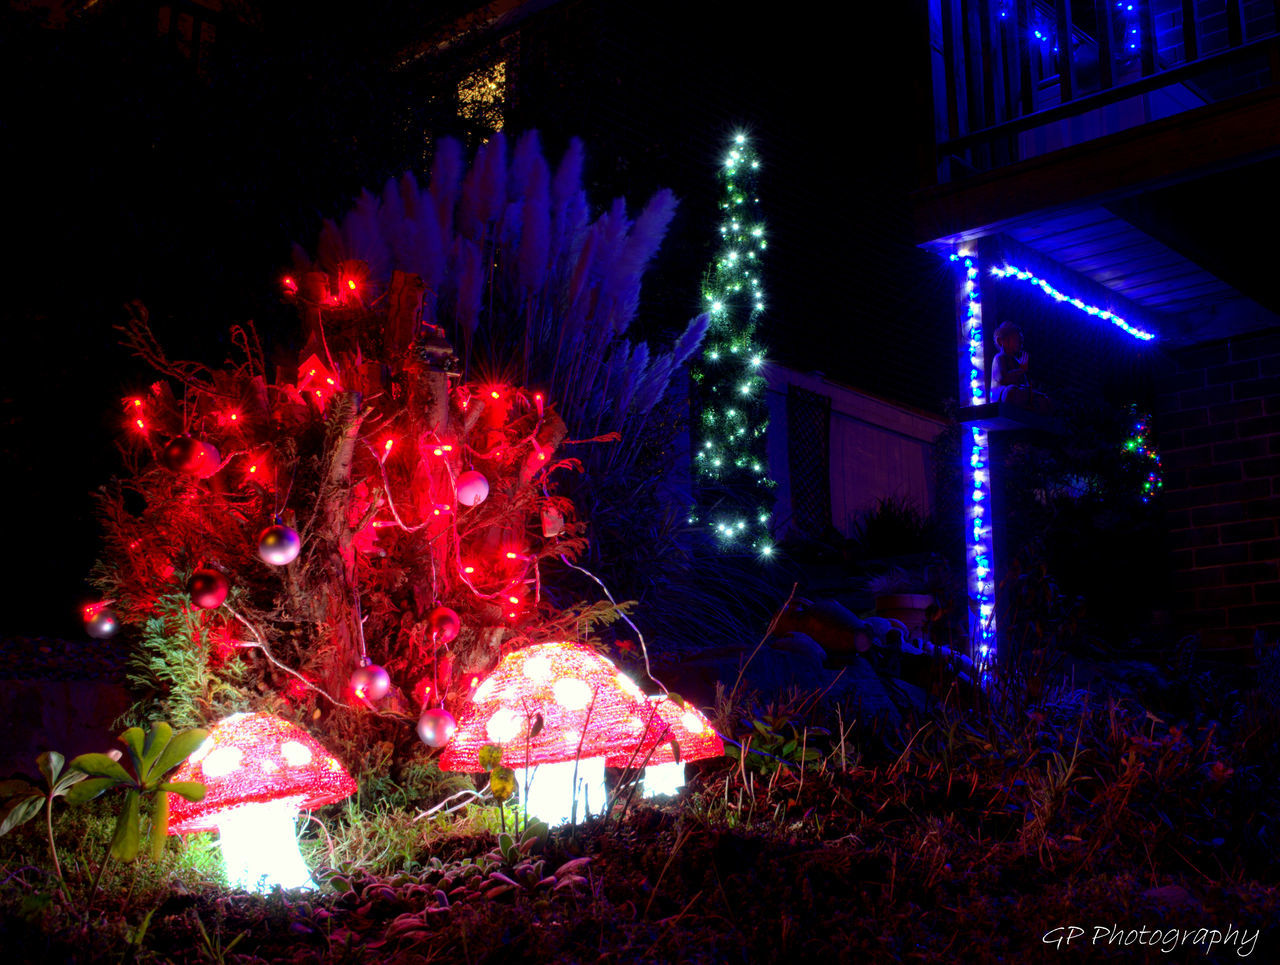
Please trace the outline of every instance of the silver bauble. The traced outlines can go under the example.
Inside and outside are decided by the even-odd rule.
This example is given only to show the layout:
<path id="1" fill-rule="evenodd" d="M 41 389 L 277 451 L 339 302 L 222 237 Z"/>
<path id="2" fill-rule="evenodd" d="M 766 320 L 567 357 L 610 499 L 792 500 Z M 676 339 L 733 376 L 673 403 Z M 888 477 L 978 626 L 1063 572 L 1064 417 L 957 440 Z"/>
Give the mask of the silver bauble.
<path id="1" fill-rule="evenodd" d="M 457 723 L 452 714 L 442 708 L 427 708 L 421 715 L 417 724 L 417 733 L 421 740 L 427 745 L 434 748 L 440 748 L 447 745 L 457 731 Z"/>
<path id="2" fill-rule="evenodd" d="M 300 538 L 294 529 L 277 522 L 263 530 L 258 539 L 258 554 L 263 561 L 276 566 L 283 566 L 293 561 L 299 554 L 301 545 Z"/>
<path id="3" fill-rule="evenodd" d="M 360 698 L 371 701 L 379 700 L 388 692 L 391 683 L 389 675 L 385 669 L 379 665 L 373 663 L 369 663 L 355 669 L 350 679 L 350 688 L 353 694 Z"/>
<path id="4" fill-rule="evenodd" d="M 85 620 L 85 626 L 87 634 L 96 639 L 107 639 L 115 635 L 120 627 L 118 618 L 114 611 L 106 607 L 100 607 L 92 612 Z"/>

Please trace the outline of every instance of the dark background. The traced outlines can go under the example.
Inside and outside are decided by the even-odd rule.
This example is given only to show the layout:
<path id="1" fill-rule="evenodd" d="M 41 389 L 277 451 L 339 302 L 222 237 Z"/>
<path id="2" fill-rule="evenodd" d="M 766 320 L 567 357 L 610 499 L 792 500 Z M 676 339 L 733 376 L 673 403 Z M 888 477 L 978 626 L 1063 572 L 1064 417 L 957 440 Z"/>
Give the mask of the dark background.
<path id="1" fill-rule="evenodd" d="M 287 351 L 296 321 L 276 293 L 293 240 L 310 247 L 323 215 L 340 215 L 356 192 L 406 170 L 425 171 L 430 135 L 478 133 L 457 120 L 449 93 L 472 63 L 492 52 L 493 36 L 431 58 L 405 58 L 454 8 L 382 1 L 335 13 L 297 2 L 226 6 L 213 47 L 197 56 L 157 30 L 157 4 L 115 2 L 86 11 L 13 4 L 3 13 L 0 52 L 6 96 L 0 119 L 6 176 L 7 290 L 0 327 L 0 444 L 7 523 L 0 632 L 9 635 L 76 635 L 98 534 L 89 494 L 116 470 L 122 399 L 152 377 L 116 343 L 123 303 L 140 298 L 171 356 L 219 364 L 228 352 L 228 324 L 253 318 L 271 350 Z M 716 172 L 726 140 L 738 129 L 751 133 L 766 164 L 760 193 L 772 240 L 764 270 L 769 309 L 763 335 L 773 357 L 915 406 L 939 411 L 955 384 L 949 286 L 944 263 L 912 246 L 906 195 L 915 182 L 914 37 L 901 4 L 860 11 L 856 34 L 832 10 L 734 7 L 658 2 L 633 5 L 566 0 L 533 14 L 504 45 L 512 71 L 506 131 L 537 127 L 553 160 L 571 135 L 585 139 L 593 206 L 624 193 L 635 208 L 662 186 L 683 199 L 667 241 L 646 279 L 639 334 L 666 338 L 695 313 L 715 225 Z"/>

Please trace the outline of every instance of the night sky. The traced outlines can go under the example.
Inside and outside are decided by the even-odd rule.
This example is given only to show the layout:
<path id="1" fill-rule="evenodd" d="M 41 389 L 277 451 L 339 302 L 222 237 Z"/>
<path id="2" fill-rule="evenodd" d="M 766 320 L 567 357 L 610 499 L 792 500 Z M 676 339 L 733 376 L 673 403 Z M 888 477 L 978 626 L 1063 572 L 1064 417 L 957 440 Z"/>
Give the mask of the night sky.
<path id="1" fill-rule="evenodd" d="M 8 96 L 0 114 L 7 178 L 8 289 L 0 335 L 6 371 L 0 396 L 5 505 L 10 509 L 0 633 L 74 636 L 98 534 L 88 496 L 116 470 L 121 397 L 149 381 L 149 373 L 118 346 L 114 328 L 131 298 L 143 301 L 169 354 L 219 364 L 227 352 L 228 324 L 254 318 L 271 350 L 288 353 L 296 319 L 275 293 L 293 241 L 311 244 L 322 215 L 339 214 L 359 188 L 422 165 L 420 100 L 437 80 L 429 67 L 393 73 L 386 66 L 420 26 L 419 5 L 384 2 L 335 20 L 303 4 L 271 4 L 251 29 L 219 31 L 219 62 L 206 78 L 157 40 L 151 15 L 121 3 L 61 30 L 41 26 L 39 12 L 5 11 L 0 48 Z M 623 192 L 637 206 L 659 187 L 672 187 L 683 200 L 666 245 L 646 279 L 642 334 L 662 338 L 694 314 L 714 228 L 715 173 L 724 140 L 739 127 L 751 131 L 768 166 L 760 191 L 773 242 L 765 272 L 770 309 L 764 335 L 774 357 L 914 404 L 939 409 L 953 370 L 942 263 L 912 247 L 906 197 L 915 175 L 917 118 L 910 84 L 911 48 L 901 10 L 863 21 L 857 35 L 813 10 L 795 19 L 757 19 L 743 6 L 690 16 L 684 4 L 657 3 L 608 19 L 600 4 L 564 2 L 541 14 L 544 50 L 568 50 L 557 63 L 528 66 L 507 127 L 513 132 L 537 126 L 553 159 L 571 134 L 584 138 L 596 206 Z M 912 335 L 929 316 L 944 319 L 936 340 Z"/>

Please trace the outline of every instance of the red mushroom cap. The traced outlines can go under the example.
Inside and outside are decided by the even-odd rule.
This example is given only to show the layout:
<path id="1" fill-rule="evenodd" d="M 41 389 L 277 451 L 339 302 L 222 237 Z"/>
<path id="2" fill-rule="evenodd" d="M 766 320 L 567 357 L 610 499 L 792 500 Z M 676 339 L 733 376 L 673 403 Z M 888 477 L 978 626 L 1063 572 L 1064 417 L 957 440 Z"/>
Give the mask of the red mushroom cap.
<path id="1" fill-rule="evenodd" d="M 313 808 L 345 798 L 356 791 L 356 783 L 341 764 L 313 737 L 297 725 L 268 713 L 241 713 L 225 718 L 212 726 L 205 742 L 176 771 L 171 781 L 199 781 L 206 785 L 206 795 L 201 802 L 190 802 L 176 794 L 170 794 L 170 835 L 216 830 L 219 816 L 237 807 L 286 799 L 296 800 L 298 808 Z"/>
<path id="2" fill-rule="evenodd" d="M 457 732 L 440 759 L 441 769 L 457 771 L 480 771 L 479 750 L 486 745 L 499 744 L 509 748 L 503 762 L 512 767 L 567 761 L 580 757 L 584 759 L 629 751 L 645 739 L 647 717 L 641 690 L 607 658 L 587 646 L 569 642 L 537 644 L 508 653 L 474 692 L 472 704 L 459 716 Z M 543 728 L 534 736 L 525 741 L 535 714 L 542 714 Z"/>
<path id="3" fill-rule="evenodd" d="M 648 746 L 634 753 L 614 754 L 607 757 L 606 764 L 611 767 L 629 767 L 649 766 L 676 762 L 671 740 L 679 743 L 681 763 L 724 755 L 723 741 L 707 718 L 698 709 L 687 703 L 682 706 L 665 694 L 646 697 L 650 713 L 656 710 L 656 716 L 649 728 L 658 742 L 647 762 Z"/>

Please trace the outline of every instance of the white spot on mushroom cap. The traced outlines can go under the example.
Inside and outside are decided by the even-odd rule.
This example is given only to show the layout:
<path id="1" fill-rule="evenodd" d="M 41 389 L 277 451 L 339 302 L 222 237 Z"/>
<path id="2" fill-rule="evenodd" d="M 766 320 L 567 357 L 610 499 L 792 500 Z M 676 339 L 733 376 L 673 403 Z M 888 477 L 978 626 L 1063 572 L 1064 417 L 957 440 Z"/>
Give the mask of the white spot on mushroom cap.
<path id="1" fill-rule="evenodd" d="M 240 748 L 232 746 L 222 746 L 210 750 L 201 762 L 203 774 L 206 778 L 220 778 L 230 774 L 240 767 L 243 756 L 243 752 Z"/>
<path id="2" fill-rule="evenodd" d="M 480 684 L 474 695 L 474 699 L 478 701 L 483 701 L 488 699 L 492 694 L 495 687 L 494 680 L 490 677 Z"/>
<path id="3" fill-rule="evenodd" d="M 500 743 L 505 743 L 514 739 L 520 731 L 520 719 L 516 713 L 506 708 L 499 708 L 489 719 L 486 726 L 486 733 L 490 740 Z"/>
<path id="4" fill-rule="evenodd" d="M 310 763 L 313 757 L 311 749 L 300 742 L 294 740 L 284 741 L 280 748 L 280 753 L 285 762 L 292 766 L 300 766 Z"/>
<path id="5" fill-rule="evenodd" d="M 620 687 L 627 693 L 634 698 L 638 700 L 644 699 L 644 693 L 631 677 L 624 673 L 620 672 L 617 675 L 617 681 Z"/>
<path id="6" fill-rule="evenodd" d="M 524 670 L 525 676 L 535 683 L 544 683 L 549 680 L 552 672 L 552 666 L 550 658 L 544 654 L 528 659 L 524 664 Z"/>
<path id="7" fill-rule="evenodd" d="M 557 702 L 570 711 L 584 710 L 590 703 L 592 698 L 592 689 L 587 683 L 577 678 L 566 677 L 556 680 L 551 689 Z"/>
<path id="8" fill-rule="evenodd" d="M 704 729 L 703 721 L 700 715 L 692 711 L 688 711 L 679 718 L 682 724 L 691 734 L 700 734 Z"/>

